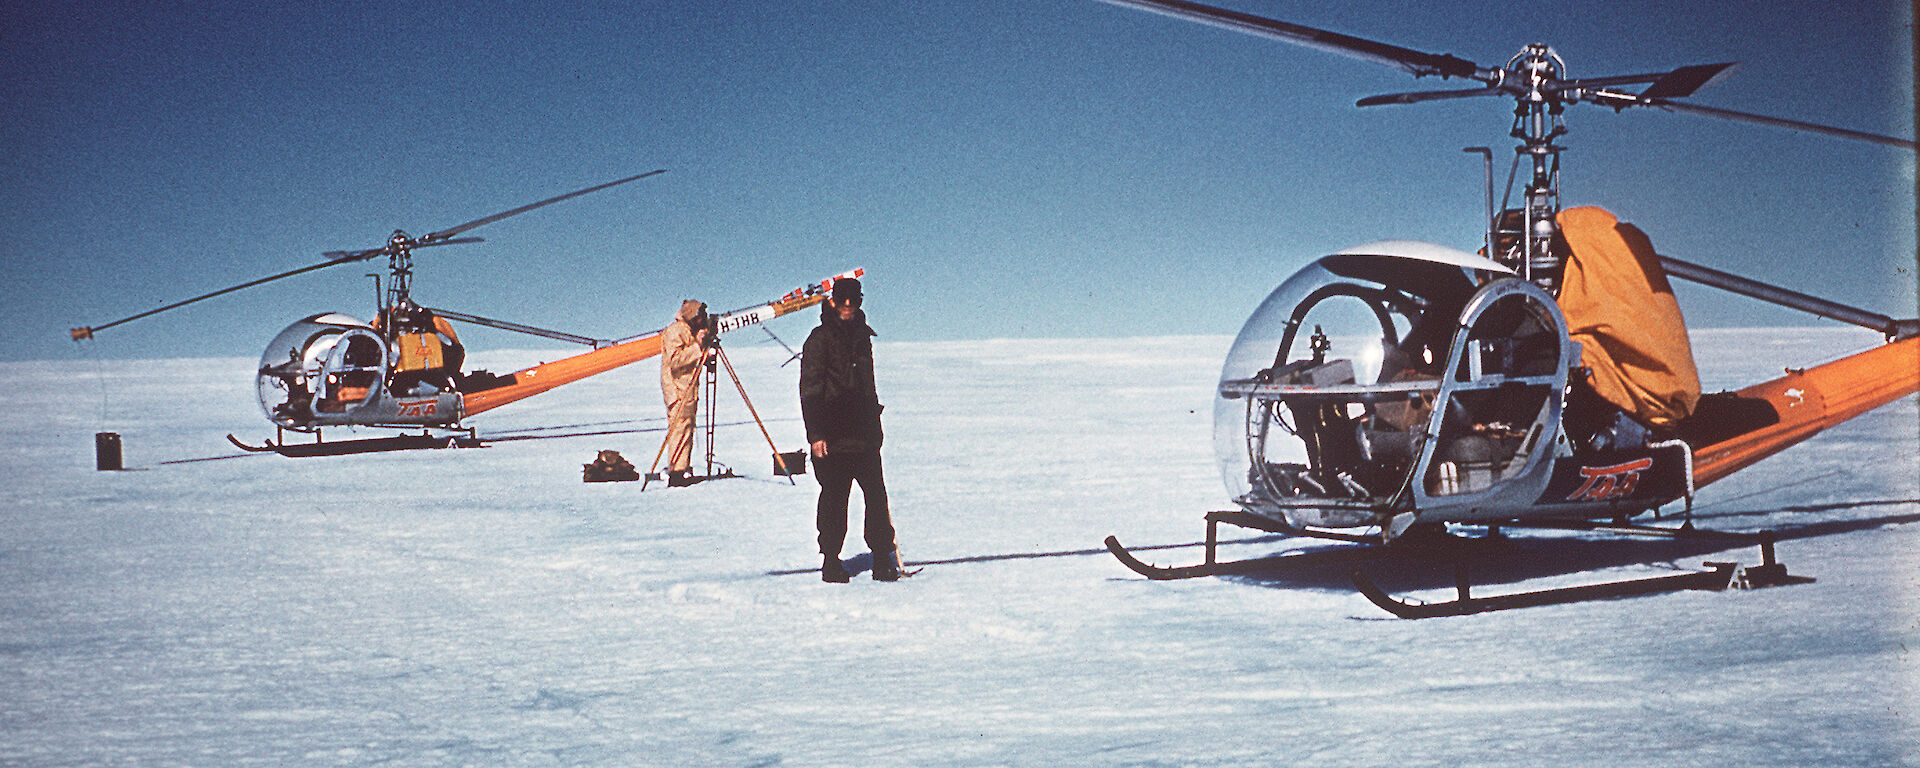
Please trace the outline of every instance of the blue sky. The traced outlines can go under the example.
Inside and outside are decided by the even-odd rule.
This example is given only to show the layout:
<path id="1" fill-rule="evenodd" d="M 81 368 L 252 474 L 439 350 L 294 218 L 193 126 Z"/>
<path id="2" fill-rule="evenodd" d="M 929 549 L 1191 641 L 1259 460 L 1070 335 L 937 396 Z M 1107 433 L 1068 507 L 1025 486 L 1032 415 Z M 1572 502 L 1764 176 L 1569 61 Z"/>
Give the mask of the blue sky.
<path id="1" fill-rule="evenodd" d="M 1472 248 L 1478 241 L 1481 168 L 1467 147 L 1509 148 L 1510 105 L 1493 99 L 1356 109 L 1364 95 L 1462 84 L 1414 80 L 1385 67 L 1086 0 L 758 3 L 28 3 L 0 7 L 0 159 L 1 360 L 254 355 L 286 323 L 314 312 L 372 313 L 371 263 L 329 268 L 112 328 L 84 346 L 67 340 L 66 328 L 108 321 L 218 288 L 318 262 L 322 251 L 374 247 L 395 227 L 419 235 L 580 187 L 661 167 L 669 173 L 474 230 L 489 242 L 421 252 L 414 296 L 431 305 L 594 336 L 624 336 L 662 326 L 686 296 L 734 309 L 852 266 L 867 266 L 872 319 L 886 340 L 1231 334 L 1270 289 L 1317 254 L 1389 236 Z M 1566 204 L 1601 204 L 1646 230 L 1663 253 L 1891 314 L 1914 315 L 1913 153 L 1674 113 L 1570 108 L 1562 179 Z M 1912 137 L 1910 10 L 1900 3 L 1321 2 L 1239 0 L 1226 7 L 1498 66 L 1529 41 L 1553 44 L 1575 76 L 1638 73 L 1703 62 L 1740 61 L 1744 67 L 1695 102 Z M 1822 321 L 1683 286 L 1681 302 L 1698 325 L 1817 324 Z M 478 328 L 463 332 L 472 347 L 540 347 L 555 343 Z M 791 342 L 811 323 L 803 318 L 775 325 Z"/>

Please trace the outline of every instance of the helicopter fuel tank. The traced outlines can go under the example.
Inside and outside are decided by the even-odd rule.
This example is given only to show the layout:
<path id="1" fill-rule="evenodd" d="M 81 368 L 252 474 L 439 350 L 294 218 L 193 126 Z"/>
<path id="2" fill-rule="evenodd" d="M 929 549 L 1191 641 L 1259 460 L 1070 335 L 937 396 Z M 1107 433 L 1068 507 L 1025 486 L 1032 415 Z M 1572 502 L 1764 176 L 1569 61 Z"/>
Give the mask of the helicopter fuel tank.
<path id="1" fill-rule="evenodd" d="M 255 386 L 266 417 L 281 428 L 304 431 L 332 425 L 401 425 L 442 426 L 458 422 L 461 408 L 460 394 L 449 390 L 394 395 L 388 391 L 394 353 L 373 325 L 341 313 L 321 313 L 293 322 L 270 342 L 261 359 Z"/>
<path id="2" fill-rule="evenodd" d="M 1566 320 L 1551 295 L 1501 264 L 1470 253 L 1424 243 L 1387 241 L 1348 249 L 1318 260 L 1283 282 L 1244 324 L 1223 366 L 1215 412 L 1215 447 L 1229 493 L 1241 508 L 1292 527 L 1406 526 L 1414 522 L 1499 521 L 1517 509 L 1547 507 L 1556 515 L 1601 515 L 1621 505 L 1658 505 L 1684 492 L 1687 477 L 1685 449 L 1641 446 L 1638 454 L 1579 455 L 1560 429 L 1569 373 L 1580 362 L 1579 345 L 1569 339 Z"/>

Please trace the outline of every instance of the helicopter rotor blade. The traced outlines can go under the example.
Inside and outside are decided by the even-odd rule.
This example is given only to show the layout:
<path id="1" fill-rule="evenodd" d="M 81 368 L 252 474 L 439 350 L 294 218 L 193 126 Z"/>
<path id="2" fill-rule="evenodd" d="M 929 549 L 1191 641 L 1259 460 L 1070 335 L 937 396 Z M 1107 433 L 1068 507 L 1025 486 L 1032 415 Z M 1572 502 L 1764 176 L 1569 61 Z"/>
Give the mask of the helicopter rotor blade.
<path id="1" fill-rule="evenodd" d="M 423 247 L 484 242 L 484 239 L 479 237 L 463 237 L 415 243 L 412 247 Z"/>
<path id="2" fill-rule="evenodd" d="M 1403 105 L 1438 100 L 1487 96 L 1508 95 L 1502 88 L 1489 87 L 1487 88 L 1438 91 L 1413 92 L 1377 95 L 1360 99 L 1356 102 L 1356 106 L 1364 107 L 1386 105 Z"/>
<path id="3" fill-rule="evenodd" d="M 70 329 L 70 334 L 75 341 L 92 338 L 96 332 L 128 322 L 231 292 L 334 265 L 368 260 L 380 255 L 396 253 L 397 249 L 481 242 L 481 237 L 454 238 L 459 233 L 541 207 L 665 172 L 660 169 L 572 192 L 473 221 L 417 239 L 410 239 L 396 232 L 399 242 L 391 242 L 378 248 L 353 251 L 329 251 L 322 254 L 328 261 L 258 279 L 174 303 L 97 326 L 86 326 Z"/>
<path id="4" fill-rule="evenodd" d="M 1677 101 L 1667 98 L 1649 97 L 1602 89 L 1581 93 L 1582 100 L 1619 110 L 1635 106 L 1644 106 L 1798 131 L 1802 131 L 1912 150 L 1916 150 L 1916 142 L 1912 140 L 1816 123 L 1762 115 Z"/>
<path id="5" fill-rule="evenodd" d="M 1181 0 L 1101 0 L 1107 3 L 1197 22 L 1394 67 L 1417 77 L 1431 75 L 1466 78 L 1494 84 L 1503 76 L 1500 70 L 1481 67 L 1473 62 L 1450 55 L 1428 53 L 1333 32 Z"/>
<path id="6" fill-rule="evenodd" d="M 1916 150 L 1916 142 L 1913 140 L 1814 123 L 1742 112 L 1656 98 L 1646 100 L 1647 105 L 1675 111 L 1716 117 L 1724 119 L 1782 128 L 1862 141 L 1912 150 Z"/>
<path id="7" fill-rule="evenodd" d="M 1639 96 L 1647 98 L 1684 98 L 1723 80 L 1741 66 L 1735 62 L 1722 63 L 1684 66 L 1670 71 L 1635 75 L 1558 80 L 1551 86 L 1557 91 L 1610 88 L 1615 86 L 1651 83 Z"/>
<path id="8" fill-rule="evenodd" d="M 322 256 L 335 262 L 357 261 L 369 259 L 384 252 L 385 248 L 356 251 L 323 251 Z"/>
<path id="9" fill-rule="evenodd" d="M 70 334 L 75 341 L 93 337 L 94 333 L 131 321 L 232 292 L 288 277 L 347 262 L 340 260 L 334 260 L 311 265 L 251 281 L 174 303 L 97 326 L 88 326 L 70 329 Z"/>
<path id="10" fill-rule="evenodd" d="M 1640 94 L 1644 98 L 1684 98 L 1721 81 L 1735 72 L 1740 67 L 1738 63 L 1730 62 L 1718 64 L 1686 66 L 1673 70 L 1660 78 Z"/>
<path id="11" fill-rule="evenodd" d="M 666 169 L 659 169 L 565 194 L 478 219 L 443 230 L 431 233 L 421 238 L 415 245 L 433 244 L 469 230 L 548 205 L 658 174 L 664 173 Z"/>
<path id="12" fill-rule="evenodd" d="M 1378 95 L 1359 100 L 1359 106 L 1411 103 L 1503 93 L 1508 74 L 1504 69 L 1490 69 L 1451 55 L 1424 52 L 1184 0 L 1100 0 L 1106 3 L 1196 22 L 1395 67 L 1417 76 L 1433 75 L 1476 79 L 1490 86 L 1486 89 Z M 1686 66 L 1662 73 L 1584 79 L 1552 80 L 1544 84 L 1548 90 L 1570 99 L 1621 109 L 1632 106 L 1648 106 L 1915 150 L 1913 140 L 1818 124 L 1674 101 L 1702 90 L 1732 73 L 1739 65 L 1729 62 Z M 1642 93 L 1635 94 L 1609 89 L 1613 86 L 1651 83 Z"/>

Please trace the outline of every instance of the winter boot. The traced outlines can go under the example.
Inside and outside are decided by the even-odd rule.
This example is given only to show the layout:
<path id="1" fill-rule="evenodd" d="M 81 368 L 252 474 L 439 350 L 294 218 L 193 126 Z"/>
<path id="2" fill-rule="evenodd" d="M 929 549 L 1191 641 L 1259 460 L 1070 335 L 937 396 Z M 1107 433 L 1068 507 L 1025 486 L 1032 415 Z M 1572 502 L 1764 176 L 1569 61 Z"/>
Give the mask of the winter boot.
<path id="1" fill-rule="evenodd" d="M 823 555 L 823 565 L 821 571 L 823 581 L 829 583 L 849 583 L 850 575 L 837 555 Z"/>
<path id="2" fill-rule="evenodd" d="M 897 581 L 904 575 L 902 569 L 897 549 L 884 553 L 874 553 L 873 561 L 872 578 L 877 581 L 890 582 Z"/>

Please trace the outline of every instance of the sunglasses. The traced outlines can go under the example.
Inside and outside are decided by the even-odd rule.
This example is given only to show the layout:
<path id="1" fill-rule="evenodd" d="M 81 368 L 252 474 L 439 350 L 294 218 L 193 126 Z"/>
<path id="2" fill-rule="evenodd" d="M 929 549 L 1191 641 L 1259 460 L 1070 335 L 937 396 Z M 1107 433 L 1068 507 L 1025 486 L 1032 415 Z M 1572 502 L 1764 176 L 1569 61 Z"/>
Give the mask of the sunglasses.
<path id="1" fill-rule="evenodd" d="M 846 299 L 836 299 L 835 303 L 842 306 L 848 306 L 856 308 L 862 306 L 862 297 L 858 296 L 854 296 Z"/>

